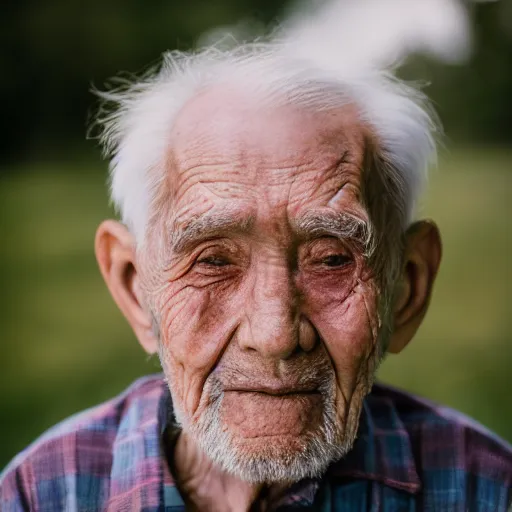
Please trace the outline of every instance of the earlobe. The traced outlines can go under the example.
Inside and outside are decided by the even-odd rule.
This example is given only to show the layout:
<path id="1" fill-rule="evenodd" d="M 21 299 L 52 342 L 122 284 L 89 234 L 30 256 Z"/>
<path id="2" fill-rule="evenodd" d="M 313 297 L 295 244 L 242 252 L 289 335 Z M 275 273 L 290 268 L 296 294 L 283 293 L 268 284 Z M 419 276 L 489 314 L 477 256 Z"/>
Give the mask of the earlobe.
<path id="1" fill-rule="evenodd" d="M 433 285 L 440 265 L 442 249 L 439 231 L 436 225 L 431 221 L 421 221 L 412 225 L 407 231 L 403 270 L 399 289 L 396 294 L 394 313 L 394 331 L 387 351 L 398 354 L 411 340 L 422 322 L 428 308 L 433 289 Z"/>
<path id="2" fill-rule="evenodd" d="M 135 245 L 133 237 L 125 226 L 118 222 L 111 220 L 107 220 L 100 225 L 97 231 L 95 241 L 95 252 L 101 273 L 114 300 L 130 324 L 143 348 L 149 353 L 155 353 L 158 347 L 158 343 L 152 329 L 151 317 L 144 307 L 144 300 L 137 271 L 135 255 Z"/>

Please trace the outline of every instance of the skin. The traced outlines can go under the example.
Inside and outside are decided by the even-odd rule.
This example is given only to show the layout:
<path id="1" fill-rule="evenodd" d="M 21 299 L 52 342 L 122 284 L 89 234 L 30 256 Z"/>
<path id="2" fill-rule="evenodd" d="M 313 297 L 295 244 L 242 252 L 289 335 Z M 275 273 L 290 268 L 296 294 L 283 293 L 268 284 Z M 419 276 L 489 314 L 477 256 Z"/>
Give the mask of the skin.
<path id="1" fill-rule="evenodd" d="M 259 499 L 263 509 L 262 484 L 252 484 L 217 467 L 204 454 L 191 434 L 209 406 L 213 382 L 224 392 L 220 412 L 221 428 L 232 435 L 235 452 L 243 457 L 262 453 L 278 457 L 297 452 L 308 435 L 314 435 L 321 423 L 324 404 L 318 388 L 326 373 L 332 372 L 336 421 L 340 443 L 356 429 L 363 400 L 373 380 L 381 323 L 378 311 L 380 288 L 358 240 L 304 231 L 302 220 L 307 217 L 346 214 L 363 222 L 369 221 L 362 199 L 362 182 L 366 148 L 372 134 L 358 119 L 356 108 L 348 106 L 329 112 L 316 113 L 293 107 L 265 108 L 239 91 L 213 89 L 196 96 L 181 110 L 172 130 L 166 163 L 167 177 L 161 191 L 160 215 L 155 217 L 145 251 L 136 251 L 133 238 L 121 224 L 106 220 L 98 229 L 95 248 L 100 268 L 110 291 L 148 353 L 160 350 L 164 371 L 172 384 L 171 391 L 184 426 L 173 456 L 180 486 L 190 508 L 214 510 L 246 510 Z M 394 310 L 394 331 L 387 350 L 398 353 L 413 337 L 426 311 L 441 255 L 440 235 L 434 223 L 423 221 L 412 226 L 407 233 L 403 267 Z M 234 221 L 203 241 L 192 237 L 185 246 L 177 247 L 175 241 L 195 221 L 209 217 Z M 279 494 L 287 482 L 271 482 L 265 493 Z M 161 340 L 154 336 L 152 315 L 157 319 Z"/>

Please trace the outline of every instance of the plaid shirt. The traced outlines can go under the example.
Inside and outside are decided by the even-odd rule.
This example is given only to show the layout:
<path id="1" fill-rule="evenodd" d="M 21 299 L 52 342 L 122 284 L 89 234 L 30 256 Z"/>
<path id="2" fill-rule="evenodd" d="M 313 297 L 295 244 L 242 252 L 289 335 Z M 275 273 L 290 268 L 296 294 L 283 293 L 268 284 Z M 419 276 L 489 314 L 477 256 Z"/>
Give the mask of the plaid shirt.
<path id="1" fill-rule="evenodd" d="M 333 464 L 322 478 L 303 480 L 291 486 L 285 496 L 272 505 L 273 510 L 307 509 L 321 511 L 506 511 L 512 498 L 512 448 L 458 413 L 377 384 L 365 401 L 358 438 L 351 452 L 343 459 Z M 167 420 L 169 394 L 161 376 L 151 376 L 137 381 L 117 398 L 71 418 L 50 430 L 13 460 L 0 477 L 0 510 L 4 512 L 25 510 L 38 511 L 185 511 L 183 501 L 169 471 L 162 445 L 162 436 Z"/>

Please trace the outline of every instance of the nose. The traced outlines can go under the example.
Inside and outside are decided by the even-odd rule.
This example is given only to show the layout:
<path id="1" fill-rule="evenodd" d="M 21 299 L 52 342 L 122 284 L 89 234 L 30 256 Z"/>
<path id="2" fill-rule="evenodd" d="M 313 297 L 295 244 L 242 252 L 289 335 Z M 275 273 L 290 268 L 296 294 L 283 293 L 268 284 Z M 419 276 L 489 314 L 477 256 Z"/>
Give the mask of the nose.
<path id="1" fill-rule="evenodd" d="M 294 283 L 293 274 L 285 265 L 268 264 L 259 268 L 248 294 L 245 306 L 245 314 L 239 329 L 239 344 L 242 349 L 259 352 L 261 356 L 271 359 L 286 359 L 299 351 L 309 351 L 314 348 L 316 341 L 316 334 L 314 328 L 307 319 L 300 314 L 300 295 Z"/>

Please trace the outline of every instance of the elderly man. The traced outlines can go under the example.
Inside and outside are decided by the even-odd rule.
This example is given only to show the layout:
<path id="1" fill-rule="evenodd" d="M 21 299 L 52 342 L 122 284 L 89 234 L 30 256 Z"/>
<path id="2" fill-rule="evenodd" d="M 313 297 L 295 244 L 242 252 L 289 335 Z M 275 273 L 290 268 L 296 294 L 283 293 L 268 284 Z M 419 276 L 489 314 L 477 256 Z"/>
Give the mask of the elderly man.
<path id="1" fill-rule="evenodd" d="M 422 95 L 383 73 L 345 73 L 291 52 L 284 42 L 244 44 L 230 50 L 167 55 L 159 72 L 121 90 L 103 94 L 117 108 L 100 119 L 106 151 L 111 155 L 112 195 L 124 222 L 105 221 L 96 232 L 96 255 L 107 286 L 147 353 L 159 353 L 164 375 L 141 379 L 115 399 L 70 419 L 46 433 L 7 467 L 0 482 L 1 510 L 185 510 L 224 511 L 269 510 L 402 510 L 505 511 L 511 500 L 512 452 L 507 444 L 459 414 L 373 382 L 376 370 L 385 353 L 398 353 L 410 342 L 425 316 L 441 257 L 440 235 L 434 222 L 414 220 L 415 205 L 434 151 L 433 126 Z"/>

